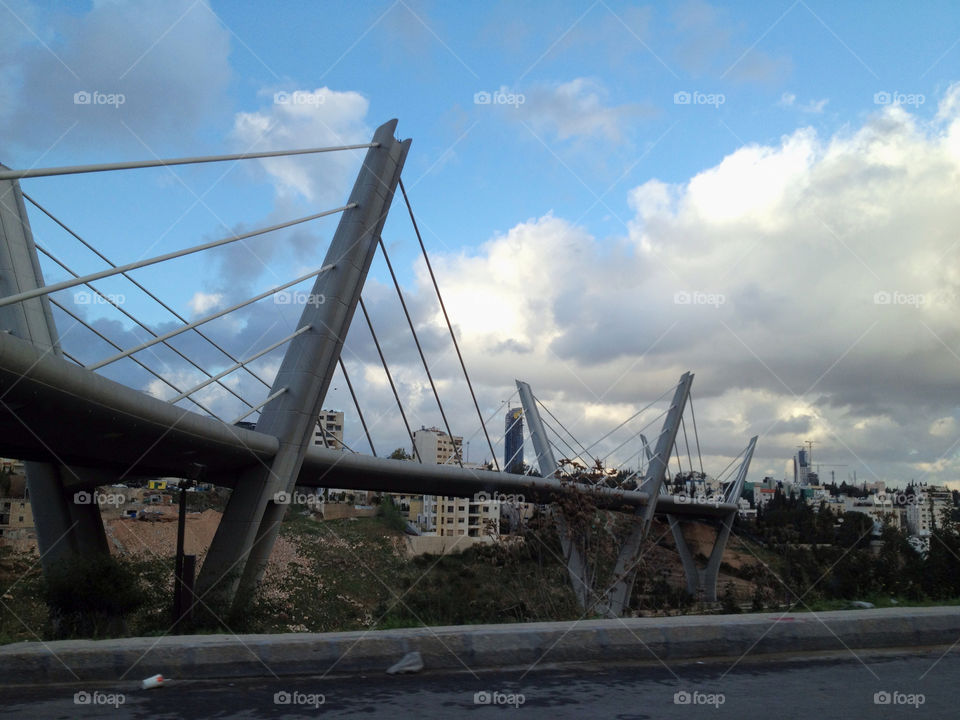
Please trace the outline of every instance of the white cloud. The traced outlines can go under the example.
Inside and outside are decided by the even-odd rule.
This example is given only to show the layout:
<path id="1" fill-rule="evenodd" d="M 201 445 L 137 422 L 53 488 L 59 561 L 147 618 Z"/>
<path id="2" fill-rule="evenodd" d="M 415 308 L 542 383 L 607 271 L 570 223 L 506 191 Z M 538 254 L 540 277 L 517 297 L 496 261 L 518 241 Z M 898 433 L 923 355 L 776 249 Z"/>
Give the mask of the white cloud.
<path id="1" fill-rule="evenodd" d="M 816 100 L 812 99 L 801 105 L 797 105 L 797 98 L 796 94 L 789 92 L 784 92 L 776 105 L 783 107 L 796 107 L 802 112 L 812 114 L 822 114 L 829 102 L 827 98 Z"/>
<path id="2" fill-rule="evenodd" d="M 238 147 L 247 152 L 275 149 L 293 149 L 358 144 L 369 142 L 372 132 L 365 121 L 370 102 L 359 93 L 352 91 L 339 92 L 324 87 L 311 90 L 276 88 L 263 92 L 270 104 L 255 112 L 237 113 L 232 134 Z M 365 150 L 283 158 L 272 158 L 259 161 L 273 181 L 279 196 L 295 194 L 313 203 L 321 199 L 344 199 L 343 190 Z"/>
<path id="3" fill-rule="evenodd" d="M 17 41 L 0 47 L 0 88 L 4 88 L 4 109 L 0 113 L 5 144 L 45 150 L 69 129 L 72 146 L 88 144 L 102 151 L 105 144 L 142 148 L 134 133 L 150 145 L 176 140 L 180 144 L 213 116 L 228 112 L 225 92 L 231 76 L 229 64 L 230 36 L 205 1 L 180 0 L 158 3 L 113 0 L 95 3 L 84 11 L 51 14 L 40 6 L 17 7 L 18 14 L 42 29 L 42 41 L 13 28 Z M 123 102 L 77 102 L 76 93 L 122 96 Z M 11 26 L 19 26 L 8 13 L 4 22 Z"/>
<path id="4" fill-rule="evenodd" d="M 196 291 L 189 302 L 189 306 L 194 315 L 202 315 L 216 308 L 223 301 L 223 295 L 220 293 L 205 293 L 201 291 Z"/>
<path id="5" fill-rule="evenodd" d="M 627 124 L 638 116 L 651 114 L 652 108 L 637 104 L 612 105 L 608 103 L 608 92 L 602 84 L 589 78 L 576 78 L 568 82 L 556 86 L 534 88 L 526 97 L 526 101 L 519 109 L 520 115 L 538 131 L 551 133 L 561 140 L 576 138 L 601 138 L 611 141 L 619 141 L 624 135 Z"/>
<path id="6" fill-rule="evenodd" d="M 825 98 L 818 100 L 812 100 L 812 99 L 800 107 L 801 111 L 813 114 L 821 114 L 829 102 L 829 99 Z"/>
<path id="7" fill-rule="evenodd" d="M 721 454 L 740 449 L 750 433 L 763 433 L 757 463 L 774 468 L 805 439 L 817 442 L 823 462 L 848 463 L 865 480 L 876 474 L 894 483 L 932 472 L 941 481 L 960 471 L 960 461 L 950 448 L 957 434 L 949 417 L 960 389 L 958 359 L 947 349 L 960 346 L 954 308 L 960 293 L 960 249 L 955 244 L 960 215 L 952 188 L 960 167 L 958 87 L 948 90 L 935 120 L 923 122 L 902 108 L 886 108 L 858 128 L 824 138 L 803 128 L 770 145 L 744 146 L 686 182 L 672 185 L 653 180 L 629 192 L 635 214 L 627 239 L 600 241 L 554 213 L 520 223 L 479 250 L 435 259 L 474 374 L 485 383 L 511 387 L 503 371 L 531 381 L 541 397 L 551 399 L 587 439 L 602 434 L 604 425 L 584 418 L 584 404 L 639 406 L 675 382 L 683 370 L 693 369 L 702 441 Z M 675 304 L 679 291 L 723 297 L 718 304 Z M 532 348 L 528 354 L 512 352 L 517 345 Z"/>
<path id="8" fill-rule="evenodd" d="M 940 438 L 956 438 L 958 433 L 958 427 L 955 418 L 948 416 L 934 421 L 930 426 L 928 431 L 930 435 Z"/>

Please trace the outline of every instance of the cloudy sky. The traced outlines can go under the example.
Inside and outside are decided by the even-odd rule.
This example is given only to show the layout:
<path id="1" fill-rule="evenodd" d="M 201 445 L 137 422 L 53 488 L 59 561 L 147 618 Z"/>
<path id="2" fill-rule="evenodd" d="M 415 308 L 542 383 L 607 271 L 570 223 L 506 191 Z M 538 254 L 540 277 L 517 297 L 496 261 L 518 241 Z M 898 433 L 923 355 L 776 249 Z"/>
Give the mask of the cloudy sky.
<path id="1" fill-rule="evenodd" d="M 502 410 L 520 377 L 586 445 L 666 392 L 690 369 L 704 466 L 715 475 L 757 434 L 760 438 L 750 477 L 783 476 L 798 445 L 811 440 L 823 477 L 946 482 L 960 481 L 960 339 L 957 305 L 960 282 L 960 14 L 952 2 L 841 4 L 813 0 L 770 3 L 442 3 L 438 2 L 290 3 L 274 8 L 213 1 L 35 3 L 0 0 L 0 162 L 18 168 L 363 143 L 384 120 L 399 118 L 398 135 L 414 140 L 403 176 L 495 442 L 502 436 Z M 305 157 L 26 180 L 23 190 L 115 262 L 127 262 L 336 207 L 344 202 L 363 156 L 356 151 Z M 337 221 L 335 216 L 136 273 L 136 278 L 183 316 L 193 320 L 319 267 Z M 488 455 L 405 209 L 397 203 L 383 233 L 454 427 L 470 440 L 471 461 Z M 414 425 L 436 425 L 441 421 L 380 256 L 363 291 Z M 408 443 L 366 328 L 357 322 L 343 352 L 381 453 Z M 208 325 L 208 334 L 237 356 L 250 354 L 295 330 L 300 308 L 267 300 Z M 147 334 L 113 309 L 66 290 L 54 297 L 124 348 Z M 100 270 L 104 263 L 32 207 L 36 241 L 79 273 Z M 662 402 L 593 449 L 612 465 L 635 464 L 638 430 L 656 436 Z M 123 307 L 159 332 L 179 322 L 122 278 L 97 285 L 125 302 Z M 111 355 L 114 349 L 58 310 L 63 346 L 85 364 Z M 166 348 L 139 355 L 180 389 L 199 382 L 201 374 Z M 175 392 L 128 360 L 102 372 L 164 398 Z M 347 443 L 366 449 L 342 376 L 336 376 L 326 405 L 347 411 Z M 208 370 L 226 366 L 226 359 L 194 334 L 172 343 Z M 228 420 L 241 413 L 239 401 L 216 387 L 198 394 L 204 405 Z M 234 390 L 258 403 L 269 390 L 246 373 L 229 377 Z M 268 383 L 279 364 L 279 351 L 253 365 Z M 66 279 L 67 271 L 44 259 L 47 281 Z"/>

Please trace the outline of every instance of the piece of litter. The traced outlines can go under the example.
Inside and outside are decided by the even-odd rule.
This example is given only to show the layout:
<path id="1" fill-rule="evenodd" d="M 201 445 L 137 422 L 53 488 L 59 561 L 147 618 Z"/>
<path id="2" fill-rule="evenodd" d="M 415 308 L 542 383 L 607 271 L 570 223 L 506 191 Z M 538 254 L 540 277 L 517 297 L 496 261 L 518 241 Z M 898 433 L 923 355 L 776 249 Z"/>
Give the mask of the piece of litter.
<path id="1" fill-rule="evenodd" d="M 419 652 L 414 651 L 406 654 L 402 659 L 387 670 L 387 674 L 395 674 L 416 673 L 423 669 L 423 661 Z"/>
<path id="2" fill-rule="evenodd" d="M 142 681 L 142 689 L 149 689 L 163 686 L 164 680 L 162 674 L 158 674 L 151 677 L 147 678 Z"/>

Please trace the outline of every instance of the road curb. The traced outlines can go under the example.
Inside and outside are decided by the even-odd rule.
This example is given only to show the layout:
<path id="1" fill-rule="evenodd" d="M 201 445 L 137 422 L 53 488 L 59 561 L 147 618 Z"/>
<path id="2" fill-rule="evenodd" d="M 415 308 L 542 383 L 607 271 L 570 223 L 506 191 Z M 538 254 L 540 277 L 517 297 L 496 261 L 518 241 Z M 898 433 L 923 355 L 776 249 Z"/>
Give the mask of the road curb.
<path id="1" fill-rule="evenodd" d="M 303 675 L 382 673 L 408 652 L 420 651 L 426 671 L 476 671 L 537 664 L 559 665 L 617 661 L 683 660 L 890 648 L 936 646 L 960 639 L 960 607 L 927 607 L 797 613 L 690 616 L 493 625 L 454 626 L 319 634 L 170 636 L 166 637 L 19 643 L 0 647 L 0 677 L 8 684 L 42 684 L 62 682 L 135 680 L 159 673 L 169 679 L 201 679 Z"/>

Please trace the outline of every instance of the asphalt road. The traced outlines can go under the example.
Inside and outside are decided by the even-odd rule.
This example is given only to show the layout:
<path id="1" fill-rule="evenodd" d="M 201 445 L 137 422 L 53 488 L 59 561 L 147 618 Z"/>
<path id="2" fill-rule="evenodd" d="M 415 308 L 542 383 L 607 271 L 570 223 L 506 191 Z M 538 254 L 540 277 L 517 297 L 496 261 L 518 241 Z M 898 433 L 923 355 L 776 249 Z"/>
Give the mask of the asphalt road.
<path id="1" fill-rule="evenodd" d="M 944 655 L 946 649 L 811 658 L 730 663 L 655 665 L 569 669 L 538 668 L 524 675 L 524 670 L 472 674 L 393 676 L 383 675 L 226 681 L 171 681 L 162 688 L 144 691 L 132 682 L 120 685 L 31 687 L 0 686 L 0 718 L 300 718 L 309 717 L 366 718 L 540 718 L 584 720 L 594 718 L 773 718 L 860 719 L 960 717 L 960 647 Z"/>

